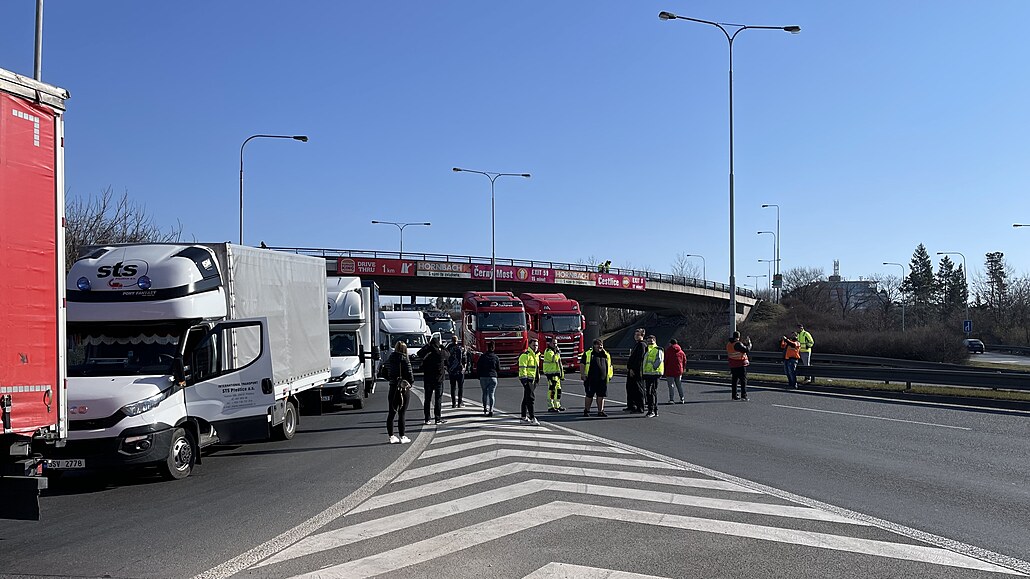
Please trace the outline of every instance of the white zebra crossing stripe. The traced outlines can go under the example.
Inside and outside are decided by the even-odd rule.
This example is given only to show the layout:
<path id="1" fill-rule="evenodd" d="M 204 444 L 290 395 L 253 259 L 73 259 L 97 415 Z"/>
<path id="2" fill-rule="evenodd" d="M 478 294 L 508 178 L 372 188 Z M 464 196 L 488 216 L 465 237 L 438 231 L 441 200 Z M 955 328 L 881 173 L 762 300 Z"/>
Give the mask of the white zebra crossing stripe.
<path id="1" fill-rule="evenodd" d="M 706 479 L 625 471 L 606 470 L 521 462 L 515 462 L 447 479 L 444 484 L 439 481 L 375 496 L 351 511 L 357 513 L 447 492 L 459 488 L 519 473 L 536 473 L 620 480 L 626 482 L 649 483 L 673 486 L 689 487 L 743 493 L 762 494 L 745 487 L 715 479 Z"/>
<path id="2" fill-rule="evenodd" d="M 577 463 L 588 463 L 614 465 L 621 467 L 639 467 L 681 471 L 681 468 L 667 463 L 653 460 L 645 460 L 620 457 L 603 456 L 509 449 L 500 449 L 407 470 L 395 479 L 394 483 L 405 481 L 468 467 L 480 465 L 487 462 L 511 458 L 533 460 L 552 460 L 562 462 L 566 464 Z"/>
<path id="3" fill-rule="evenodd" d="M 561 563 L 552 562 L 545 566 L 524 577 L 523 579 L 670 579 L 662 577 L 608 569 L 604 569 Z"/>
<path id="4" fill-rule="evenodd" d="M 558 492 L 584 495 L 588 497 L 610 497 L 724 511 L 775 516 L 818 521 L 861 525 L 862 523 L 816 509 L 794 506 L 740 501 L 581 483 L 533 479 L 442 503 L 376 519 L 308 537 L 259 565 L 263 566 L 347 545 L 457 514 L 471 511 L 541 492 Z M 592 510 L 593 506 L 582 504 L 580 510 Z"/>
<path id="5" fill-rule="evenodd" d="M 589 444 L 577 444 L 532 440 L 489 438 L 491 439 L 479 440 L 430 449 L 424 452 L 418 459 L 421 460 L 492 446 L 502 445 L 545 449 L 550 450 L 561 450 L 585 452 L 593 452 L 617 454 L 632 454 L 628 451 L 614 447 Z"/>
<path id="6" fill-rule="evenodd" d="M 583 439 L 578 437 L 562 434 L 553 433 L 549 431 L 537 431 L 527 432 L 521 428 L 517 429 L 493 429 L 486 431 L 481 431 L 465 432 L 453 434 L 437 435 L 431 443 L 437 445 L 449 443 L 458 441 L 484 437 L 502 437 L 566 441 L 583 443 Z"/>
<path id="7" fill-rule="evenodd" d="M 434 559 L 571 516 L 577 516 L 752 538 L 790 544 L 939 565 L 1017 575 L 1015 571 L 939 548 L 836 535 L 809 531 L 787 529 L 727 521 L 592 505 L 587 508 L 582 504 L 557 501 L 507 515 L 363 558 L 300 575 L 295 578 L 327 579 L 331 578 L 354 579 L 375 576 Z"/>

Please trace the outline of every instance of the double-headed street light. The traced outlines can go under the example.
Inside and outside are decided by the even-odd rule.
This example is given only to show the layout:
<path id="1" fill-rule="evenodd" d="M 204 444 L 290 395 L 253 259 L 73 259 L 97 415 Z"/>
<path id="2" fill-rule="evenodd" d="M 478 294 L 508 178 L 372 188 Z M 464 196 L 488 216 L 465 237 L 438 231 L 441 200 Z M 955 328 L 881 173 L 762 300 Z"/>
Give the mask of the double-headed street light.
<path id="1" fill-rule="evenodd" d="M 491 260 L 492 282 L 492 291 L 496 291 L 496 271 L 495 232 L 495 183 L 496 179 L 503 176 L 507 176 L 527 178 L 532 176 L 528 173 L 502 173 L 482 171 L 454 167 L 451 171 L 474 173 L 486 176 L 490 180 L 491 188 Z"/>
<path id="2" fill-rule="evenodd" d="M 244 218 L 243 213 L 244 169 L 244 148 L 249 141 L 256 138 L 291 139 L 303 142 L 308 142 L 308 137 L 304 135 L 279 135 L 257 134 L 249 137 L 242 142 L 240 153 L 239 207 L 239 242 L 242 246 L 244 242 L 243 231 Z"/>
<path id="3" fill-rule="evenodd" d="M 775 248 L 775 252 L 774 259 L 776 263 L 774 273 L 778 278 L 780 275 L 780 216 L 780 208 L 778 204 L 764 204 L 760 206 L 763 208 L 775 207 L 776 211 L 776 225 Z M 780 293 L 780 287 L 775 287 L 775 300 L 778 304 Z"/>
<path id="4" fill-rule="evenodd" d="M 770 294 L 772 295 L 773 291 L 772 282 L 772 272 L 773 264 L 778 263 L 779 259 L 773 259 L 769 260 L 763 259 L 756 260 L 760 263 L 767 263 L 767 272 L 769 275 L 769 284 Z"/>
<path id="5" fill-rule="evenodd" d="M 372 220 L 371 224 L 381 224 L 394 225 L 399 229 L 400 235 L 400 245 L 399 258 L 403 259 L 403 232 L 406 227 L 411 225 L 422 226 L 431 226 L 431 222 L 400 222 L 384 221 Z"/>
<path id="6" fill-rule="evenodd" d="M 753 278 L 755 279 L 754 283 L 755 293 L 756 298 L 757 298 L 758 292 L 758 279 L 765 278 L 769 277 L 768 276 L 764 274 L 762 275 L 750 275 L 746 276 L 749 278 Z"/>
<path id="7" fill-rule="evenodd" d="M 801 30 L 799 26 L 757 26 L 721 23 L 681 16 L 665 11 L 659 13 L 660 20 L 685 20 L 705 24 L 719 28 L 724 33 L 729 45 L 729 277 L 730 309 L 730 329 L 732 334 L 736 329 L 736 294 L 735 271 L 734 220 L 734 195 L 733 96 L 733 70 L 732 66 L 733 58 L 733 41 L 742 30 L 753 29 L 782 30 L 797 35 Z"/>
<path id="8" fill-rule="evenodd" d="M 963 253 L 959 252 L 936 252 L 937 255 L 957 255 L 961 256 L 963 264 L 964 282 L 966 287 L 965 306 L 966 311 L 965 318 L 966 321 L 970 320 L 969 313 L 969 306 L 968 293 L 969 289 L 968 284 L 968 270 L 966 264 L 966 259 Z M 968 337 L 970 331 L 965 331 Z"/>
<path id="9" fill-rule="evenodd" d="M 702 266 L 703 270 L 702 275 L 703 281 L 707 282 L 706 273 L 706 263 L 705 259 L 702 255 L 696 254 L 685 254 L 684 258 L 685 257 L 699 257 L 702 261 Z"/>
<path id="10" fill-rule="evenodd" d="M 905 266 L 900 263 L 892 262 L 882 262 L 882 265 L 889 265 L 898 266 L 901 270 L 901 277 L 902 283 L 901 290 L 902 298 L 901 302 L 902 308 L 902 331 L 905 332 L 905 301 L 904 290 L 903 286 L 905 275 Z"/>

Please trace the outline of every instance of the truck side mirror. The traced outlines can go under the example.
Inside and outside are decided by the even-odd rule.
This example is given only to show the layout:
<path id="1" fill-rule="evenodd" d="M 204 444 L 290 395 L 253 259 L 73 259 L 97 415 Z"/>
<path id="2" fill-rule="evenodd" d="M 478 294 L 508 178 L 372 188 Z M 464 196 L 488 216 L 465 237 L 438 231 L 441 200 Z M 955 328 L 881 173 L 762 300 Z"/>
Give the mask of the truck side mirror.
<path id="1" fill-rule="evenodd" d="M 381 355 L 380 350 L 377 346 L 372 346 L 371 357 L 372 361 L 378 361 L 381 359 Z"/>

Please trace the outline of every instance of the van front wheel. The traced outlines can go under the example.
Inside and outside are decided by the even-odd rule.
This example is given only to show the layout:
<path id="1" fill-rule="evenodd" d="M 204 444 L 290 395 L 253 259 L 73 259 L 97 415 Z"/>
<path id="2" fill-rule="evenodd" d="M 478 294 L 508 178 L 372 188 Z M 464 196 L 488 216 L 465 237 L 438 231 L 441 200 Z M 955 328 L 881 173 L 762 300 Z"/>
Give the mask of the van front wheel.
<path id="1" fill-rule="evenodd" d="M 171 444 L 165 462 L 161 464 L 161 471 L 165 478 L 172 480 L 179 480 L 189 476 L 196 462 L 196 454 L 199 450 L 189 434 L 183 428 L 176 428 L 173 432 Z"/>

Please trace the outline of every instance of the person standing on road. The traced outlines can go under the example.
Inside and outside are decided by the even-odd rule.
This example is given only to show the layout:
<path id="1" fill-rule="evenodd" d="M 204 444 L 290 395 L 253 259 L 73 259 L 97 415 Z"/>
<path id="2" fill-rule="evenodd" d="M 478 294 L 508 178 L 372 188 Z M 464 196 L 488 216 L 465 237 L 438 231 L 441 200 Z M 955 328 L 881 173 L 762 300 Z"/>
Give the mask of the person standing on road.
<path id="1" fill-rule="evenodd" d="M 418 351 L 418 356 L 422 359 L 421 368 L 423 375 L 425 397 L 424 402 L 425 425 L 431 424 L 430 411 L 432 406 L 435 424 L 443 424 L 447 421 L 442 419 L 441 413 L 442 399 L 442 386 L 447 374 L 445 355 L 438 336 L 433 336 L 429 343 Z"/>
<path id="2" fill-rule="evenodd" d="M 664 371 L 664 351 L 656 345 L 656 336 L 652 335 L 648 335 L 646 339 L 647 349 L 644 358 L 642 372 L 644 379 L 646 390 L 647 417 L 657 417 L 657 394 L 658 382 Z"/>
<path id="3" fill-rule="evenodd" d="M 450 389 L 452 408 L 456 408 L 463 407 L 463 386 L 465 373 L 469 365 L 469 355 L 467 349 L 463 346 L 459 344 L 457 336 L 452 336 L 451 341 L 447 348 L 448 355 L 447 364 L 447 371 L 450 383 Z"/>
<path id="4" fill-rule="evenodd" d="M 814 343 L 812 336 L 804 327 L 800 322 L 797 326 L 797 338 L 800 343 L 800 365 L 807 367 L 811 365 L 811 354 Z M 815 378 L 811 374 L 805 378 L 805 383 L 814 384 Z"/>
<path id="5" fill-rule="evenodd" d="M 607 395 L 608 384 L 613 375 L 613 370 L 610 354 L 604 350 L 603 343 L 600 339 L 594 339 L 593 348 L 584 353 L 581 362 L 581 374 L 584 385 L 585 395 L 585 406 L 583 416 L 587 418 L 594 397 L 597 397 L 597 417 L 608 417 L 604 410 L 604 400 Z"/>
<path id="6" fill-rule="evenodd" d="M 801 345 L 797 338 L 798 333 L 794 332 L 791 337 L 785 336 L 781 337 L 780 347 L 784 352 L 784 369 L 788 384 L 788 388 L 793 389 L 798 389 L 797 382 L 797 368 L 800 357 L 800 349 Z"/>
<path id="7" fill-rule="evenodd" d="M 540 357 L 537 351 L 538 343 L 537 339 L 530 339 L 526 351 L 520 355 L 518 360 L 519 368 L 519 377 L 524 389 L 524 394 L 521 407 L 521 421 L 539 425 L 534 413 L 535 397 L 535 388 L 539 381 L 539 373 Z"/>
<path id="8" fill-rule="evenodd" d="M 647 349 L 644 343 L 645 329 L 639 327 L 634 333 L 634 344 L 627 362 L 626 395 L 626 405 L 625 412 L 644 413 L 644 402 L 642 376 L 643 360 Z"/>
<path id="9" fill-rule="evenodd" d="M 561 383 L 565 376 L 560 351 L 552 338 L 547 338 L 547 346 L 542 356 L 542 370 L 548 381 L 548 401 L 549 405 L 548 412 L 560 412 L 566 410 L 561 404 Z"/>
<path id="10" fill-rule="evenodd" d="M 414 380 L 411 364 L 407 351 L 407 344 L 403 341 L 398 341 L 385 364 L 387 377 L 390 385 L 388 398 L 389 408 L 387 423 L 387 429 L 389 437 L 389 443 L 407 443 L 411 440 L 405 435 L 405 416 L 409 399 L 410 387 Z M 396 417 L 397 423 L 397 432 L 400 437 L 394 435 L 394 421 Z"/>
<path id="11" fill-rule="evenodd" d="M 685 403 L 684 388 L 682 384 L 682 376 L 686 368 L 686 356 L 676 339 L 671 339 L 667 348 L 665 349 L 664 358 L 665 365 L 663 374 L 666 380 L 669 391 L 669 404 L 674 404 L 674 385 L 679 395 L 679 401 L 681 404 Z"/>
<path id="12" fill-rule="evenodd" d="M 500 369 L 500 362 L 498 357 L 495 353 L 495 346 L 493 342 L 489 342 L 487 352 L 480 355 L 477 365 L 477 370 L 482 390 L 483 413 L 487 416 L 493 416 L 493 408 L 495 401 L 495 392 L 498 382 L 498 377 Z"/>
<path id="13" fill-rule="evenodd" d="M 748 337 L 742 341 L 740 331 L 734 331 L 727 345 L 727 354 L 731 376 L 732 394 L 732 400 L 748 400 L 746 389 L 747 381 L 747 367 L 749 364 L 748 354 L 752 345 L 750 337 Z M 738 380 L 740 384 L 740 395 L 738 398 L 737 387 Z"/>

